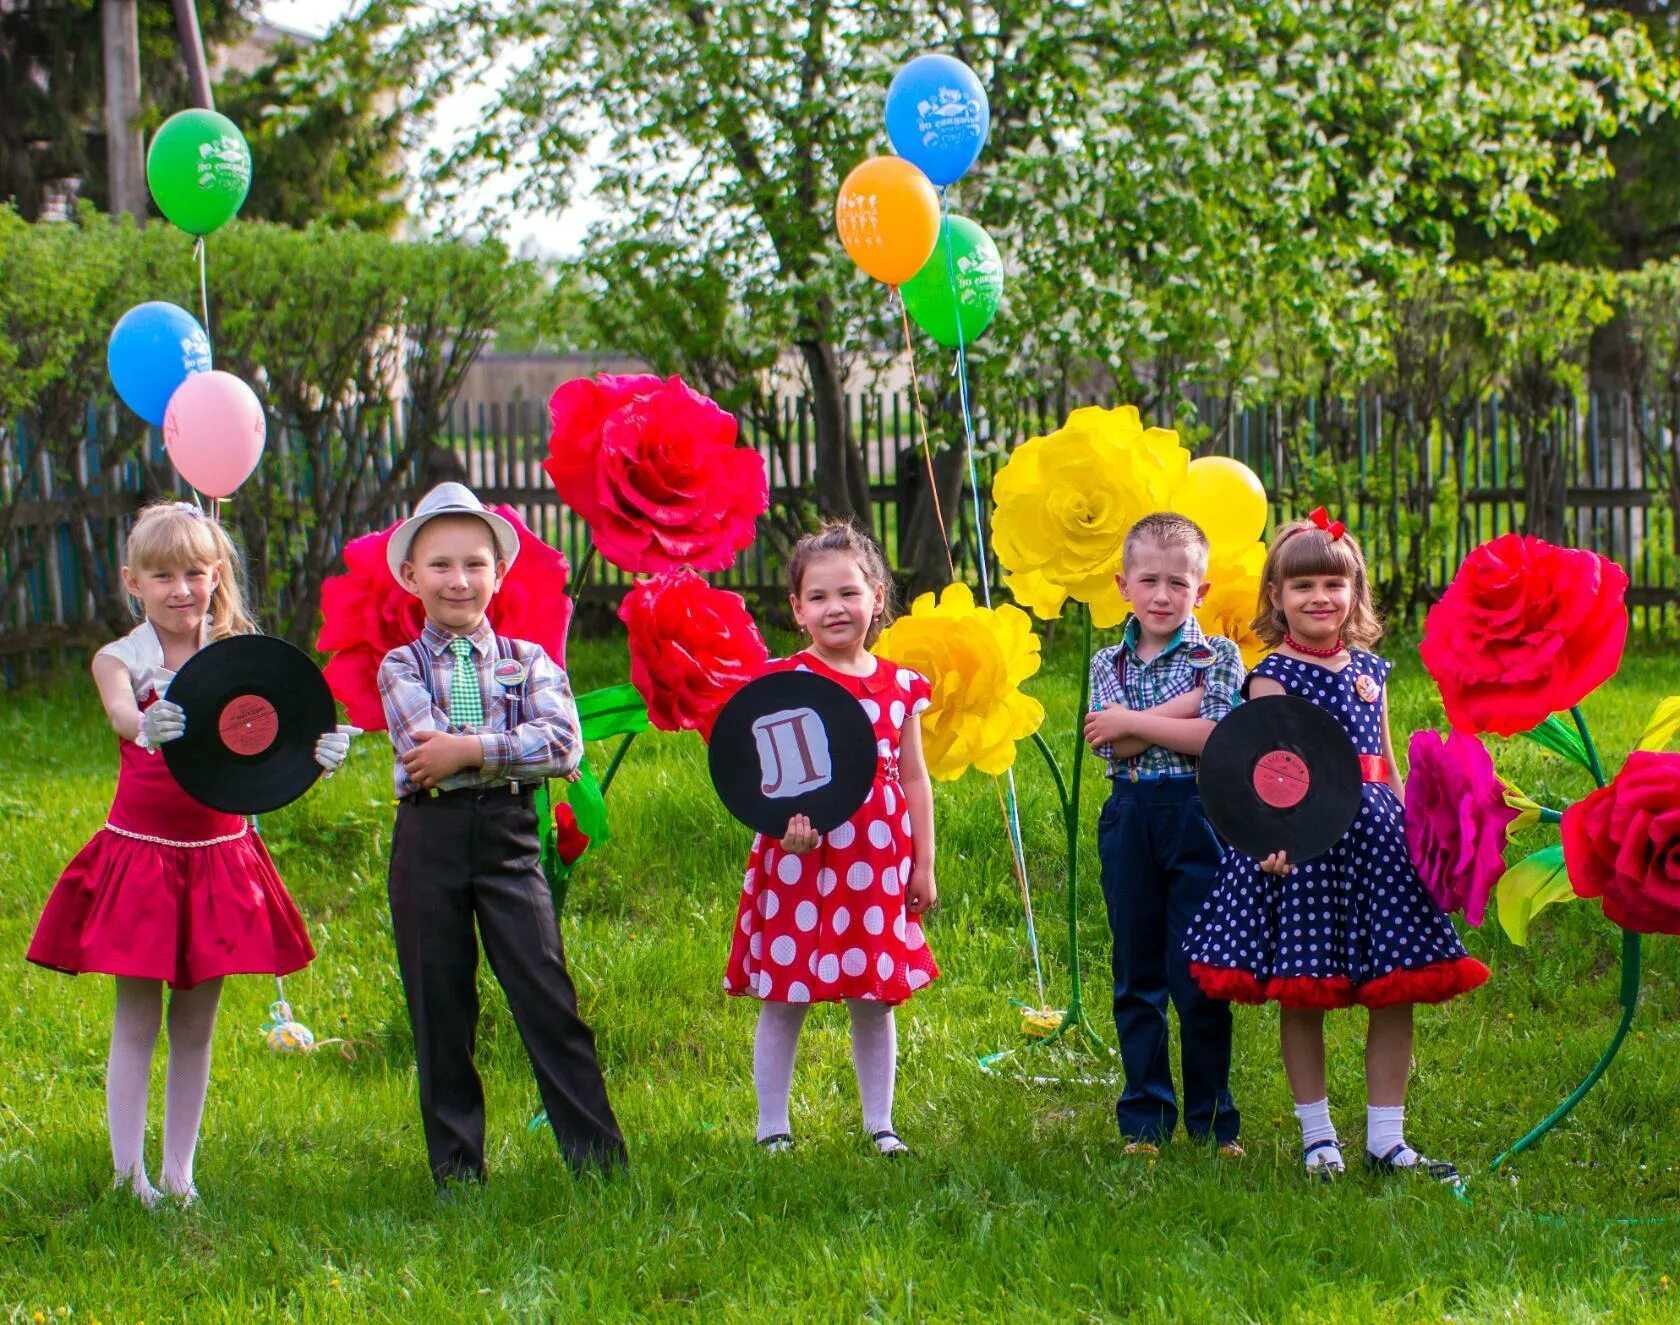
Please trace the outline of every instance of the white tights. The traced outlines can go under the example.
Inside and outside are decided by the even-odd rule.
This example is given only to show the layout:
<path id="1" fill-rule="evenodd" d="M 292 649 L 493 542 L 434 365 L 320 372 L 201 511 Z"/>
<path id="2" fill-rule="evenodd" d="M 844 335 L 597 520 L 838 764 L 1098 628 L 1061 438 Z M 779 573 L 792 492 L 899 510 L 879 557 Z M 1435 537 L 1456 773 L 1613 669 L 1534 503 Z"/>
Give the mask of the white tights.
<path id="1" fill-rule="evenodd" d="M 757 1139 L 789 1133 L 789 1107 L 792 1076 L 799 1035 L 810 1005 L 764 1002 L 761 1007 L 754 1043 L 754 1077 L 758 1106 Z M 896 1032 L 892 1006 L 874 1001 L 848 999 L 855 1069 L 859 1087 L 865 1129 L 869 1134 L 892 1130 L 892 1110 L 896 1068 Z"/>
<path id="2" fill-rule="evenodd" d="M 158 1197 L 145 1171 L 144 1149 L 151 1060 L 163 1018 L 161 981 L 116 977 L 116 1004 L 107 1079 L 108 1126 L 117 1181 L 148 1201 Z M 166 1191 L 184 1196 L 193 1194 L 193 1162 L 209 1079 L 212 1036 L 222 980 L 217 978 L 171 994 L 168 1005 L 169 1044 L 166 1083 L 162 1181 Z"/>

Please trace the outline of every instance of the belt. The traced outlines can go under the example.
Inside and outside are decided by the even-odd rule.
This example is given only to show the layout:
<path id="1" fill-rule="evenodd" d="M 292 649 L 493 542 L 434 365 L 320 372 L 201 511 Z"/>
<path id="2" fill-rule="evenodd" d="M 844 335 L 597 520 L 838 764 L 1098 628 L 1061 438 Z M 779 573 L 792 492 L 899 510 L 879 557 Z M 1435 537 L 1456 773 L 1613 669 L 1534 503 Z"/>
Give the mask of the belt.
<path id="1" fill-rule="evenodd" d="M 1360 754 L 1359 758 L 1363 783 L 1388 783 L 1390 776 L 1390 770 L 1388 762 L 1384 756 Z"/>
<path id="2" fill-rule="evenodd" d="M 1110 773 L 1110 781 L 1116 783 L 1149 783 L 1187 780 L 1194 781 L 1197 777 L 1197 773 L 1166 773 L 1144 774 L 1134 773 L 1129 770 L 1121 773 Z"/>
<path id="3" fill-rule="evenodd" d="M 418 790 L 396 798 L 399 804 L 420 805 L 435 801 L 449 801 L 470 800 L 476 803 L 505 800 L 514 800 L 529 802 L 534 790 L 534 785 L 509 782 L 482 786 L 471 786 L 449 789 Z"/>

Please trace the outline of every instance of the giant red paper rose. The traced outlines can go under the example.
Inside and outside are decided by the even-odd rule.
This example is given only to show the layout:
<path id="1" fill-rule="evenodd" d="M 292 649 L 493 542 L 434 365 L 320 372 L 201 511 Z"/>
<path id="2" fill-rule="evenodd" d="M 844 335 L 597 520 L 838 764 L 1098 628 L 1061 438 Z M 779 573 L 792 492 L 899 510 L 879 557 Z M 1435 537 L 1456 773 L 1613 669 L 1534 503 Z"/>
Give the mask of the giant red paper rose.
<path id="1" fill-rule="evenodd" d="M 753 539 L 756 519 L 768 508 L 768 478 L 764 459 L 754 450 L 737 446 L 736 418 L 677 378 L 604 375 L 563 383 L 551 396 L 550 456 L 543 463 L 562 500 L 588 524 L 596 547 L 605 559 L 628 572 L 657 573 L 689 566 L 702 570 L 724 570 Z"/>
<path id="2" fill-rule="evenodd" d="M 1597 790 L 1563 811 L 1561 830 L 1568 879 L 1578 897 L 1602 897 L 1605 916 L 1624 928 L 1642 933 L 1680 934 L 1680 754 L 1635 751 L 1610 786 Z"/>
<path id="3" fill-rule="evenodd" d="M 640 582 L 623 600 L 618 614 L 628 627 L 632 682 L 646 703 L 651 724 L 662 731 L 697 730 L 708 740 L 719 709 L 739 687 L 760 674 L 769 652 L 741 596 L 711 586 L 692 571 L 684 570 Z"/>
<path id="4" fill-rule="evenodd" d="M 385 530 L 349 541 L 344 548 L 346 573 L 326 579 L 321 592 L 323 623 L 315 645 L 320 652 L 334 654 L 323 669 L 331 689 L 345 708 L 352 723 L 367 730 L 382 730 L 387 725 L 377 687 L 377 671 L 387 652 L 416 640 L 424 627 L 425 615 L 420 600 L 402 587 L 387 569 L 386 547 L 397 525 Z M 562 553 L 542 542 L 509 506 L 491 508 L 512 523 L 518 535 L 520 550 L 490 606 L 487 617 L 498 634 L 539 644 L 562 667 L 572 604 L 565 590 L 570 567 Z"/>
<path id="5" fill-rule="evenodd" d="M 1461 733 L 1450 733 L 1443 742 L 1436 731 L 1414 732 L 1409 745 L 1404 817 L 1408 851 L 1426 891 L 1444 912 L 1462 911 L 1470 925 L 1481 926 L 1489 896 L 1504 871 L 1505 832 L 1519 812 L 1506 803 L 1504 789 L 1496 775 L 1491 757 L 1478 738 Z"/>
<path id="6" fill-rule="evenodd" d="M 1420 651 L 1424 663 L 1440 689 L 1448 718 L 1455 730 L 1511 735 L 1531 730 L 1554 712 L 1570 709 L 1617 671 L 1629 626 L 1624 597 L 1629 577 L 1616 563 L 1594 552 L 1557 547 L 1536 537 L 1508 534 L 1477 547 L 1467 556 L 1446 593 L 1428 612 Z"/>

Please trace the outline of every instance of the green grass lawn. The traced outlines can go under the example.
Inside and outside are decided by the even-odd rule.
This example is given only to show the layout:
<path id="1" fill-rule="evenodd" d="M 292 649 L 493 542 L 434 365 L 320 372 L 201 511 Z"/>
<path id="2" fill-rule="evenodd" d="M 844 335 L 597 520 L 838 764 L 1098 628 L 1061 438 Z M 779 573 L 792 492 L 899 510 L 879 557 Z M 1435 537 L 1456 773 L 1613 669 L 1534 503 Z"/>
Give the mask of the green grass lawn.
<path id="1" fill-rule="evenodd" d="M 658 1318 L 742 1319 L 1673 1320 L 1680 1316 L 1680 962 L 1673 939 L 1649 940 L 1642 1015 L 1607 1080 L 1543 1145 L 1491 1178 L 1488 1161 L 1574 1087 L 1612 1033 L 1619 934 L 1586 902 L 1556 907 L 1538 919 L 1533 947 L 1517 950 L 1490 924 L 1466 942 L 1495 972 L 1483 991 L 1420 1015 L 1408 1134 L 1469 1173 L 1468 1204 L 1431 1185 L 1353 1177 L 1330 1189 L 1304 1184 L 1272 1010 L 1238 1010 L 1235 1085 L 1249 1157 L 1233 1164 L 1181 1143 L 1150 1163 L 1121 1156 L 1108 1085 L 1032 1086 L 979 1073 L 977 1055 L 1021 1042 L 1011 997 L 1034 1000 L 1030 958 L 993 785 L 979 774 L 937 789 L 942 909 L 928 931 L 945 975 L 901 1012 L 898 1127 L 918 1152 L 911 1163 L 879 1161 L 861 1136 L 843 1011 L 821 1008 L 809 1021 L 795 1081 L 796 1153 L 772 1159 L 754 1150 L 750 1052 L 754 1007 L 719 992 L 748 833 L 725 818 L 709 792 L 699 738 L 649 733 L 633 749 L 610 794 L 615 840 L 578 869 L 562 923 L 574 973 L 632 1151 L 633 1171 L 620 1181 L 572 1180 L 546 1132 L 527 1131 L 536 1093 L 505 1003 L 486 973 L 480 1060 L 489 1095 L 491 1184 L 454 1207 L 434 1204 L 417 1116 L 411 1042 L 389 937 L 384 882 L 391 812 L 388 746 L 377 735 L 361 741 L 346 772 L 262 824 L 270 848 L 309 922 L 320 956 L 286 985 L 299 1018 L 348 1046 L 293 1058 L 268 1051 L 261 1033 L 272 981 L 230 978 L 223 1004 L 193 1210 L 148 1213 L 112 1192 L 102 1093 L 113 991 L 106 977 L 67 978 L 23 963 L 29 933 L 60 868 L 103 820 L 116 757 L 91 684 L 75 675 L 43 693 L 8 695 L 0 711 L 0 949 L 10 954 L 0 1025 L 0 1320 L 356 1320 Z M 1026 746 L 1016 769 L 1050 997 L 1066 998 L 1065 881 L 1049 777 Z M 1614 770 L 1659 698 L 1680 688 L 1672 650 L 1643 644 L 1586 710 Z M 1095 883 L 1094 827 L 1103 785 L 1088 765 L 1081 927 L 1094 1018 L 1107 1036 L 1108 936 Z M 1353 1154 L 1363 1130 L 1362 1013 L 1331 1016 L 1331 1102 Z M 1499 768 L 1543 801 L 1560 805 L 1588 790 L 1585 775 L 1526 741 L 1495 743 Z M 1413 649 L 1394 643 L 1396 743 L 1441 715 Z M 1065 639 L 1030 688 L 1047 703 L 1055 747 L 1065 751 L 1077 693 L 1077 655 Z M 582 643 L 572 661 L 580 689 L 623 679 L 622 646 Z M 155 1174 L 163 1086 L 158 1054 L 149 1158 Z"/>

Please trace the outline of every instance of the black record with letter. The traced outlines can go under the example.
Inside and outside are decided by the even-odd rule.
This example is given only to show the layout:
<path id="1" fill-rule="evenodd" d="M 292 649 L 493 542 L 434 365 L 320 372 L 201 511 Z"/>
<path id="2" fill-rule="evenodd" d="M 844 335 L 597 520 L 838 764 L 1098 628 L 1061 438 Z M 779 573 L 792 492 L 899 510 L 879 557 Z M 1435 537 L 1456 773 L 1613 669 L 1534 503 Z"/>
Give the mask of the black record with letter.
<path id="1" fill-rule="evenodd" d="M 762 834 L 780 838 L 793 815 L 807 815 L 817 833 L 827 833 L 849 819 L 865 801 L 873 783 L 878 758 L 873 728 L 858 699 L 838 683 L 808 671 L 772 672 L 745 685 L 724 705 L 713 728 L 708 754 L 710 776 L 723 804 L 735 818 Z"/>
<path id="2" fill-rule="evenodd" d="M 323 771 L 313 758 L 317 738 L 337 725 L 336 705 L 324 676 L 308 655 L 286 641 L 263 635 L 238 635 L 214 642 L 197 651 L 178 672 L 164 696 L 186 713 L 185 735 L 160 747 L 175 781 L 193 798 L 213 809 L 236 814 L 259 814 L 278 809 L 304 794 Z"/>
<path id="3" fill-rule="evenodd" d="M 1361 806 L 1362 772 L 1359 757 L 1346 732 L 1329 712 L 1295 695 L 1264 696 L 1241 704 L 1215 726 L 1199 759 L 1198 785 L 1204 810 L 1216 830 L 1237 849 L 1258 860 L 1283 850 L 1292 864 L 1306 861 L 1328 850 L 1350 828 Z"/>

